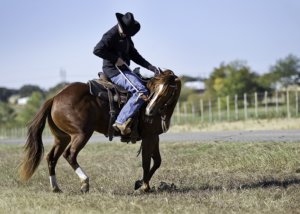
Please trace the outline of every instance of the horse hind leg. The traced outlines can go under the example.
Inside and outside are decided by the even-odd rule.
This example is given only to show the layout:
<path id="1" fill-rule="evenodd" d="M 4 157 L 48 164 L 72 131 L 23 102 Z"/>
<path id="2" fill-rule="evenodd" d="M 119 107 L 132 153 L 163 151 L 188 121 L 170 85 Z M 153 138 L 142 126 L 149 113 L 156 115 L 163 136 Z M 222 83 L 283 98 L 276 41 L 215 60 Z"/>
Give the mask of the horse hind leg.
<path id="1" fill-rule="evenodd" d="M 64 158 L 66 159 L 73 169 L 80 179 L 81 183 L 81 192 L 85 193 L 89 191 L 89 178 L 79 165 L 77 161 L 77 156 L 81 149 L 85 146 L 92 134 L 92 131 L 91 133 L 79 134 L 78 134 L 71 136 L 71 142 L 65 150 L 63 154 Z"/>
<path id="2" fill-rule="evenodd" d="M 57 182 L 55 169 L 57 162 L 59 158 L 62 154 L 68 144 L 69 144 L 70 140 L 70 136 L 64 132 L 59 129 L 54 123 L 51 117 L 48 117 L 48 123 L 52 133 L 54 136 L 54 144 L 52 148 L 48 154 L 47 154 L 46 158 L 48 165 L 50 184 L 50 185 L 52 192 L 62 192 Z"/>
<path id="3" fill-rule="evenodd" d="M 54 192 L 62 192 L 61 189 L 60 189 L 56 179 L 56 175 L 55 168 L 58 160 L 61 155 L 70 141 L 70 137 L 59 137 L 61 138 L 55 137 L 54 144 L 54 145 L 48 154 L 46 158 L 47 160 L 49 173 L 50 185 L 53 193 Z"/>

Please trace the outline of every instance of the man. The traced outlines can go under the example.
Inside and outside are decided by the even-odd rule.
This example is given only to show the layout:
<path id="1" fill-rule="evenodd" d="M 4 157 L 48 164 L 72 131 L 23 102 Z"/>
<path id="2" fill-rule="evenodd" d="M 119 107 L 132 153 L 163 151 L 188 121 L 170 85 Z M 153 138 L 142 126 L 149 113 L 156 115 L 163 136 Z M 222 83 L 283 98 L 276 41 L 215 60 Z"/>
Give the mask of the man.
<path id="1" fill-rule="evenodd" d="M 157 68 L 151 64 L 141 56 L 135 48 L 131 37 L 135 35 L 140 29 L 140 23 L 134 19 L 134 15 L 128 11 L 126 14 L 116 13 L 116 17 L 119 23 L 105 33 L 100 41 L 96 46 L 93 53 L 103 59 L 103 71 L 106 75 L 113 83 L 121 86 L 131 93 L 133 93 L 131 97 L 121 110 L 117 118 L 113 127 L 121 132 L 122 136 L 131 133 L 129 126 L 132 117 L 143 104 L 145 102 L 145 98 L 148 94 L 148 91 L 146 87 L 134 73 L 132 73 L 126 65 L 130 66 L 130 60 L 133 60 L 137 64 L 154 72 L 158 72 Z M 126 75 L 126 78 L 122 75 Z"/>

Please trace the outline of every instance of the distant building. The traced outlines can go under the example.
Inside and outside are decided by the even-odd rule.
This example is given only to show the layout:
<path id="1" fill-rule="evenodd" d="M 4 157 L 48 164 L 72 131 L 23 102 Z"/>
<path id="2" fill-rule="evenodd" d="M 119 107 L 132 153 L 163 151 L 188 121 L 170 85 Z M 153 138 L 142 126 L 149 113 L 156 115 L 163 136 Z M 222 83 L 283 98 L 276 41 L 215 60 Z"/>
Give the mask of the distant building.
<path id="1" fill-rule="evenodd" d="M 17 104 L 20 105 L 26 105 L 29 99 L 29 97 L 21 97 L 23 98 L 19 98 L 17 101 Z"/>
<path id="2" fill-rule="evenodd" d="M 184 85 L 187 89 L 188 88 L 192 89 L 200 93 L 204 93 L 205 89 L 205 85 L 204 82 L 200 81 L 188 81 L 190 82 L 185 82 Z"/>
<path id="3" fill-rule="evenodd" d="M 20 95 L 13 95 L 8 98 L 8 102 L 11 104 L 17 104 L 18 100 L 20 97 Z"/>

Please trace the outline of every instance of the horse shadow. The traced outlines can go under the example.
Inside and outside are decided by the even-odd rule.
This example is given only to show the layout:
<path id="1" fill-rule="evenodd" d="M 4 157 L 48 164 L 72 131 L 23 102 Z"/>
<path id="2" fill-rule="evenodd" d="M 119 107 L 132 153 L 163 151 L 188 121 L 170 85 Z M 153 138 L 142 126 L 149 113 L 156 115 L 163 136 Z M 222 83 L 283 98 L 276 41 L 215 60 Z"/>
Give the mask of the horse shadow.
<path id="1" fill-rule="evenodd" d="M 200 192 L 215 191 L 234 190 L 260 189 L 259 188 L 265 189 L 274 187 L 283 188 L 287 188 L 290 186 L 295 185 L 299 185 L 300 183 L 300 179 L 298 178 L 293 178 L 289 179 L 286 179 L 282 180 L 276 179 L 265 179 L 260 181 L 254 182 L 237 184 L 221 185 L 205 185 L 198 187 L 178 187 L 173 183 L 160 182 L 158 188 L 154 187 L 150 190 L 149 194 L 157 194 L 165 192 L 174 193 L 183 193 Z"/>

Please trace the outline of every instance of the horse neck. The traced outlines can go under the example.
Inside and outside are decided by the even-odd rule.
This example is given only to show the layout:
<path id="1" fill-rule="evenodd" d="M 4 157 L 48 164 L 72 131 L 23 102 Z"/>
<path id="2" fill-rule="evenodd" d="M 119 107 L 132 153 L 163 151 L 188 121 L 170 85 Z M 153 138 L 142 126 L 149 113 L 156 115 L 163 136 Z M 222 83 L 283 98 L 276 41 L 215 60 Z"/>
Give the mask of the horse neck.
<path id="1" fill-rule="evenodd" d="M 164 112 L 159 115 L 162 122 L 162 132 L 166 132 L 169 129 L 170 125 L 170 121 L 175 108 L 178 100 L 179 98 L 181 88 L 181 84 L 180 82 L 175 84 L 177 84 L 177 90 L 175 94 L 173 95 L 174 99 L 173 100 L 166 108 Z"/>
<path id="2" fill-rule="evenodd" d="M 177 84 L 177 89 L 175 95 L 173 95 L 174 97 L 174 99 L 172 103 L 167 107 L 166 112 L 166 116 L 168 121 L 170 120 L 175 108 L 179 98 L 181 89 L 181 82 L 180 82 L 178 83 Z"/>

